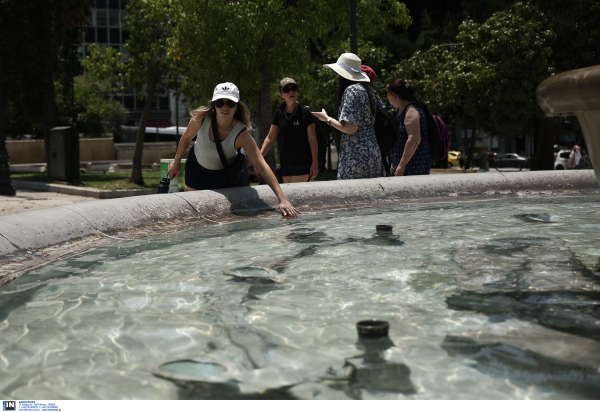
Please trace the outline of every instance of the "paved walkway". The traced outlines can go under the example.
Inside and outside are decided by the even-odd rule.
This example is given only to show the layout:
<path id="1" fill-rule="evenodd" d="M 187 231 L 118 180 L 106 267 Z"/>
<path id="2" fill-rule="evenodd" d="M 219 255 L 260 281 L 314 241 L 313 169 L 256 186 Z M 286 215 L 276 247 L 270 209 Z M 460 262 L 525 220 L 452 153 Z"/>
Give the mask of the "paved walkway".
<path id="1" fill-rule="evenodd" d="M 17 190 L 16 196 L 0 196 L 0 215 L 4 215 L 28 211 L 72 204 L 97 200 L 96 198 L 62 194 L 51 192 L 42 192 L 26 190 Z"/>

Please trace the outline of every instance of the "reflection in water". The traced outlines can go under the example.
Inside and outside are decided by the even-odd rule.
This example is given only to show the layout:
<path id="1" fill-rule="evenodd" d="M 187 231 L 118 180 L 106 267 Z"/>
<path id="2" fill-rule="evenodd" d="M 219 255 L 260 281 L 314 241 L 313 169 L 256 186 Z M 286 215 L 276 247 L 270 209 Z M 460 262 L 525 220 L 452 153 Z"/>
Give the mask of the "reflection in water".
<path id="1" fill-rule="evenodd" d="M 550 214 L 519 214 L 521 215 L 516 215 L 516 217 L 524 221 L 529 222 L 533 222 L 552 223 L 560 221 L 560 220 L 559 216 L 554 215 Z"/>
<path id="2" fill-rule="evenodd" d="M 539 292 L 530 292 L 480 293 L 468 291 L 463 291 L 446 299 L 449 309 L 475 311 L 487 315 L 495 322 L 513 318 L 531 321 L 549 328 L 593 339 L 600 341 L 600 292 L 571 292 L 567 291 Z"/>
<path id="3" fill-rule="evenodd" d="M 450 356 L 461 356 L 476 361 L 470 365 L 482 373 L 501 379 L 509 379 L 517 383 L 527 385 L 532 383 L 546 387 L 551 390 L 556 390 L 572 392 L 590 399 L 600 399 L 600 376 L 596 368 L 582 366 L 559 360 L 555 358 L 543 356 L 535 352 L 521 349 L 500 343 L 490 342 L 483 342 L 463 337 L 446 336 L 442 346 Z"/>
<path id="4" fill-rule="evenodd" d="M 392 392 L 406 394 L 412 394 L 416 392 L 413 384 L 410 378 L 410 370 L 405 364 L 386 361 L 385 351 L 393 346 L 393 342 L 387 337 L 375 339 L 361 339 L 356 343 L 356 347 L 364 351 L 363 355 L 347 359 L 347 364 L 352 368 L 352 372 L 350 373 L 348 385 L 356 398 L 356 389 L 364 389 L 376 392 Z"/>

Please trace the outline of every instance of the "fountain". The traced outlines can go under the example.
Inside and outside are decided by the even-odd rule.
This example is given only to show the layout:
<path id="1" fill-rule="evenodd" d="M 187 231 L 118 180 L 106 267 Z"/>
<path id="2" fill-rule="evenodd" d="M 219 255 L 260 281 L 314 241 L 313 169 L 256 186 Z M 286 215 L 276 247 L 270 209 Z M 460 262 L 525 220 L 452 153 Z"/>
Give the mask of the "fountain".
<path id="1" fill-rule="evenodd" d="M 536 91 L 538 102 L 547 117 L 576 115 L 580 123 L 597 179 L 600 183 L 600 66 L 594 66 L 562 73 L 551 77 L 543 81 L 538 87 Z"/>

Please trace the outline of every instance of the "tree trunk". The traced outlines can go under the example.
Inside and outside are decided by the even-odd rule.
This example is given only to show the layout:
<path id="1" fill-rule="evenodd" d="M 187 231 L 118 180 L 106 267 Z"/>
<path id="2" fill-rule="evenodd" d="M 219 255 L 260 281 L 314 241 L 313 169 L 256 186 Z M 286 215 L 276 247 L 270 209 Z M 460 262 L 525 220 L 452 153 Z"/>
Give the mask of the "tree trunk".
<path id="1" fill-rule="evenodd" d="M 142 170 L 142 160 L 145 131 L 152 105 L 154 94 L 157 86 L 159 65 L 160 64 L 156 63 L 153 70 L 150 86 L 147 93 L 146 100 L 140 123 L 136 140 L 132 169 L 132 174 L 130 180 L 130 182 L 143 186 L 145 184 L 143 179 Z"/>
<path id="2" fill-rule="evenodd" d="M 474 155 L 475 146 L 476 142 L 476 128 L 473 128 L 472 131 L 471 142 L 468 153 L 465 163 L 464 169 L 466 170 L 471 168 Z"/>
<path id="3" fill-rule="evenodd" d="M 554 129 L 555 127 L 553 118 L 546 118 L 540 121 L 536 120 L 535 152 L 532 157 L 531 166 L 531 171 L 540 170 L 554 170 Z"/>
<path id="4" fill-rule="evenodd" d="M 45 19 L 42 29 L 43 37 L 40 41 L 42 46 L 37 49 L 45 55 L 42 61 L 50 62 L 41 73 L 43 73 L 43 78 L 39 80 L 41 111 L 42 109 L 42 121 L 43 137 L 44 141 L 47 166 L 47 170 L 50 170 L 51 157 L 50 144 L 50 130 L 57 126 L 57 115 L 54 85 L 54 65 L 50 63 L 56 58 L 53 54 L 52 27 L 52 23 L 49 19 Z M 49 4 L 45 3 L 43 4 L 49 6 Z"/>
<path id="5" fill-rule="evenodd" d="M 259 129 L 261 148 L 270 130 L 272 115 L 270 81 L 270 69 L 267 61 L 265 61 L 262 66 L 261 70 L 262 74 L 262 82 L 259 93 Z M 275 173 L 276 165 L 275 150 L 273 146 L 265 156 L 265 160 L 273 172 Z M 265 183 L 261 176 L 261 184 Z"/>

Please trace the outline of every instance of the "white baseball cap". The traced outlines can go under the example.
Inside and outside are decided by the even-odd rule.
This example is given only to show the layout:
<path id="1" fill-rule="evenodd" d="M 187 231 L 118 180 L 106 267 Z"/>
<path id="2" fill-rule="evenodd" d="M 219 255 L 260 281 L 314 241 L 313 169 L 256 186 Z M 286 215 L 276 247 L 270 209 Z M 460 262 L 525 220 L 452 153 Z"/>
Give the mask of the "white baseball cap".
<path id="1" fill-rule="evenodd" d="M 212 101 L 214 101 L 225 98 L 233 101 L 237 103 L 239 100 L 239 90 L 236 85 L 230 82 L 225 82 L 227 83 L 222 83 L 217 85 L 214 90 L 213 94 Z"/>

